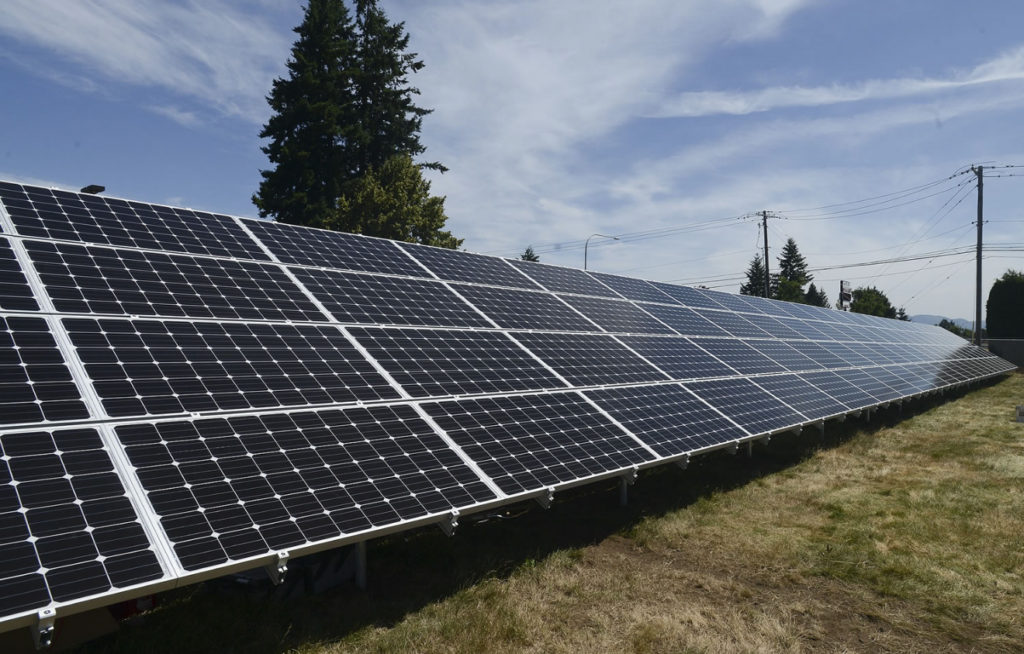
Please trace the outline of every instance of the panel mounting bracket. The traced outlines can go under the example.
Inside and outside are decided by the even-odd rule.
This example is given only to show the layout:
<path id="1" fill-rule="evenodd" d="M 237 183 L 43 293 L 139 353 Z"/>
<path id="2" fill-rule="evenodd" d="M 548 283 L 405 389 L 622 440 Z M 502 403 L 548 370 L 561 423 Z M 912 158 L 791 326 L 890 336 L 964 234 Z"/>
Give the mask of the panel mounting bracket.
<path id="1" fill-rule="evenodd" d="M 802 433 L 803 426 L 799 425 L 795 427 L 793 427 L 790 431 L 791 433 L 798 436 Z"/>
<path id="2" fill-rule="evenodd" d="M 729 454 L 733 455 L 737 454 L 739 446 L 739 442 L 733 442 L 727 447 Z"/>
<path id="3" fill-rule="evenodd" d="M 771 435 L 766 435 L 756 440 L 758 440 L 763 446 L 768 446 L 771 440 Z"/>
<path id="4" fill-rule="evenodd" d="M 688 468 L 690 461 L 690 454 L 686 454 L 686 455 L 679 459 L 675 461 L 676 464 L 680 469 L 685 470 Z"/>
<path id="5" fill-rule="evenodd" d="M 639 470 L 637 466 L 633 466 L 633 467 L 624 473 L 621 477 L 628 485 L 632 485 L 636 482 L 638 475 Z"/>
<path id="6" fill-rule="evenodd" d="M 460 514 L 457 509 L 453 508 L 449 514 L 448 514 L 437 523 L 440 528 L 447 536 L 452 537 L 455 533 L 458 526 L 458 518 Z"/>
<path id="7" fill-rule="evenodd" d="M 554 487 L 548 487 L 543 494 L 535 498 L 536 500 L 543 508 L 548 509 L 550 508 L 554 500 L 554 494 L 555 490 Z"/>
<path id="8" fill-rule="evenodd" d="M 39 611 L 37 615 L 38 620 L 36 624 L 31 626 L 31 630 L 35 646 L 37 650 L 50 648 L 54 634 L 54 626 L 56 618 L 56 610 L 53 608 L 46 608 Z"/>
<path id="9" fill-rule="evenodd" d="M 288 551 L 280 551 L 275 554 L 275 560 L 264 567 L 274 585 L 278 585 L 282 583 L 287 575 L 288 567 L 288 561 L 290 555 Z"/>

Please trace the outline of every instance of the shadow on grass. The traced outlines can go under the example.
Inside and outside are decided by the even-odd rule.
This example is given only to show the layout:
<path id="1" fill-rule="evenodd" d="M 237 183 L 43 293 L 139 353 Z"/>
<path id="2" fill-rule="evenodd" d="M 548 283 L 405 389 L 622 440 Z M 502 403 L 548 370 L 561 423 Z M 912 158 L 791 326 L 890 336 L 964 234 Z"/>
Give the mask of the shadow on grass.
<path id="1" fill-rule="evenodd" d="M 753 458 L 721 451 L 694 458 L 685 472 L 672 465 L 644 470 L 629 491 L 629 505 L 618 506 L 618 481 L 605 481 L 558 494 L 554 505 L 546 511 L 532 501 L 504 508 L 510 519 L 494 519 L 476 523 L 471 515 L 462 519 L 457 534 L 451 539 L 433 526 L 369 542 L 368 553 L 369 590 L 362 592 L 349 582 L 322 595 L 291 602 L 253 601 L 240 597 L 225 597 L 198 585 L 163 594 L 160 608 L 146 616 L 142 627 L 125 627 L 117 634 L 84 646 L 79 652 L 137 652 L 254 653 L 315 649 L 319 645 L 337 642 L 363 629 L 389 628 L 409 614 L 489 578 L 506 578 L 519 568 L 530 566 L 556 551 L 586 547 L 631 528 L 645 518 L 662 516 L 705 498 L 793 466 L 810 457 L 821 447 L 834 447 L 856 435 L 870 434 L 964 394 L 958 391 L 909 403 L 901 411 L 895 405 L 875 413 L 868 422 L 850 417 L 845 423 L 828 422 L 824 442 L 815 428 L 807 429 L 800 435 L 777 435 L 768 447 L 755 443 Z"/>

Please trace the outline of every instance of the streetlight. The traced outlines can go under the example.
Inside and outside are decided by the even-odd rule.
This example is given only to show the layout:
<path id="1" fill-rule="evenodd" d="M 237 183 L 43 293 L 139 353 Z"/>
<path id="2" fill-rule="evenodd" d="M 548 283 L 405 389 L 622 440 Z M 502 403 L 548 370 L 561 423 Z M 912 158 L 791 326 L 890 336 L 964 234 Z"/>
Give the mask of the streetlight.
<path id="1" fill-rule="evenodd" d="M 619 237 L 611 236 L 595 233 L 586 239 L 585 247 L 584 270 L 587 270 L 587 253 L 589 244 L 589 240 L 595 236 L 612 239 L 617 241 L 620 240 Z"/>

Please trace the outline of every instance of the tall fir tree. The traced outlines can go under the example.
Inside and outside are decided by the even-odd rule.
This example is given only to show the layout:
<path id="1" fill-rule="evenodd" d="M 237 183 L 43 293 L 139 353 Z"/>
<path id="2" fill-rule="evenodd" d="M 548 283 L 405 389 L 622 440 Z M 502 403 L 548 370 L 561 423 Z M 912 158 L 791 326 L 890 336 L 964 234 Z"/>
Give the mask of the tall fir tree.
<path id="1" fill-rule="evenodd" d="M 806 260 L 799 252 L 798 246 L 793 238 L 789 238 L 784 245 L 779 259 L 778 286 L 777 299 L 791 302 L 804 303 L 807 297 L 802 286 L 813 280 L 812 276 L 808 273 Z"/>
<path id="2" fill-rule="evenodd" d="M 525 261 L 536 262 L 540 262 L 540 257 L 534 251 L 532 245 L 529 245 L 524 252 L 520 255 L 520 259 Z"/>
<path id="3" fill-rule="evenodd" d="M 260 172 L 263 178 L 253 200 L 263 218 L 270 216 L 281 222 L 321 227 L 333 219 L 338 200 L 355 176 L 358 158 L 352 144 L 357 125 L 353 109 L 355 94 L 353 79 L 358 70 L 354 24 L 347 8 L 342 0 L 309 0 L 302 23 L 293 30 L 300 36 L 293 46 L 291 59 L 287 62 L 288 76 L 274 80 L 268 101 L 274 113 L 258 136 L 270 140 L 262 149 L 274 167 Z"/>
<path id="4" fill-rule="evenodd" d="M 805 298 L 805 304 L 826 308 L 832 308 L 825 292 L 818 289 L 812 282 L 808 288 Z"/>
<path id="5" fill-rule="evenodd" d="M 740 294 L 759 297 L 765 297 L 765 277 L 766 273 L 763 259 L 759 253 L 754 255 L 750 263 L 746 272 L 747 282 L 740 285 Z M 772 288 L 769 287 L 769 293 Z"/>

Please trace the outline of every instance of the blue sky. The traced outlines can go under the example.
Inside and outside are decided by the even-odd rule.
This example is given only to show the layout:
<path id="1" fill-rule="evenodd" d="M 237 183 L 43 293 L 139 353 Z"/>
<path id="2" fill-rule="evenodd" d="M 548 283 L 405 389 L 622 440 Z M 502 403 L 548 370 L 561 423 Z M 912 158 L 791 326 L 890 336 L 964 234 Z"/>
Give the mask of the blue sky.
<path id="1" fill-rule="evenodd" d="M 404 20 L 426 68 L 414 78 L 422 105 L 436 111 L 423 122 L 427 158 L 445 163 L 451 171 L 432 175 L 435 193 L 446 195 L 449 225 L 471 251 L 513 255 L 533 243 L 546 262 L 582 267 L 584 253 L 575 245 L 592 233 L 621 234 L 713 223 L 655 238 L 591 241 L 590 268 L 659 280 L 706 283 L 733 291 L 757 245 L 757 224 L 724 219 L 763 209 L 780 210 L 787 218 L 770 223 L 773 248 L 792 235 L 814 269 L 973 245 L 976 199 L 964 175 L 906 196 L 822 210 L 803 210 L 859 200 L 939 181 L 971 163 L 1024 164 L 1024 5 L 1016 0 L 982 2 L 811 0 L 634 1 L 627 4 L 597 0 L 499 2 L 380 0 L 391 19 Z M 282 74 L 303 4 L 296 0 L 167 0 L 5 0 L 0 11 L 1 118 L 0 178 L 76 189 L 92 182 L 107 185 L 109 195 L 250 216 L 260 168 L 267 165 L 256 134 L 270 113 L 264 99 L 273 78 Z M 973 317 L 974 256 L 966 254 L 883 266 L 822 270 L 814 274 L 833 299 L 840 279 L 875 284 L 910 313 Z M 1024 176 L 986 179 L 986 243 L 1024 244 Z M 1007 267 L 1024 268 L 1024 252 L 992 252 L 985 261 L 985 290 Z"/>

